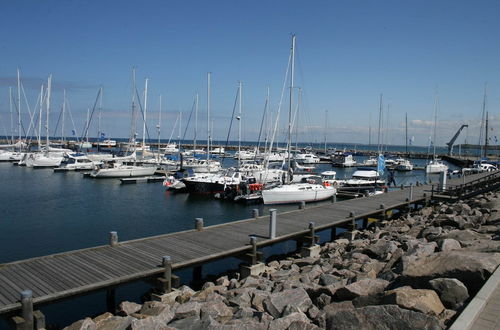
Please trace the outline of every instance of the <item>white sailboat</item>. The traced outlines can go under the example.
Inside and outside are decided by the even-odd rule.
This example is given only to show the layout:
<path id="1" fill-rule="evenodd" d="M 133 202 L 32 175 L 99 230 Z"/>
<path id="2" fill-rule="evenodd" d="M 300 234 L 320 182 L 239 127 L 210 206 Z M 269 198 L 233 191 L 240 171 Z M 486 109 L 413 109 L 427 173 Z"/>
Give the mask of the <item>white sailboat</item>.
<path id="1" fill-rule="evenodd" d="M 262 194 L 263 200 L 265 205 L 274 204 L 279 204 L 294 203 L 302 201 L 306 202 L 310 202 L 322 200 L 330 198 L 336 193 L 336 189 L 331 186 L 326 186 L 321 184 L 311 183 L 290 184 L 290 177 L 286 176 L 285 184 L 269 189 L 263 189 Z M 295 35 L 292 35 L 291 57 L 290 62 L 291 67 L 290 84 L 289 106 L 288 129 L 288 146 L 287 157 L 288 169 L 291 170 L 291 134 L 293 101 L 294 79 L 295 41 Z"/>
<path id="2" fill-rule="evenodd" d="M 438 94 L 436 94 L 434 110 L 434 127 L 433 140 L 432 138 L 433 144 L 433 158 L 426 167 L 426 173 L 429 174 L 433 174 L 438 173 L 445 172 L 448 170 L 448 166 L 444 164 L 441 160 L 436 157 L 437 127 L 437 114 L 439 102 L 439 99 Z"/>

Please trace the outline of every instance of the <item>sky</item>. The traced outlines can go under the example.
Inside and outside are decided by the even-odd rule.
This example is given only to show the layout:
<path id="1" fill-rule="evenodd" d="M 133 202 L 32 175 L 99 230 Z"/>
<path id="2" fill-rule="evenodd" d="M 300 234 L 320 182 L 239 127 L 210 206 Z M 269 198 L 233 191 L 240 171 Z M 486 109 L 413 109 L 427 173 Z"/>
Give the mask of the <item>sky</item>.
<path id="1" fill-rule="evenodd" d="M 258 138 L 268 87 L 270 92 L 268 127 L 274 127 L 290 53 L 291 35 L 296 34 L 296 46 L 294 104 L 298 103 L 298 88 L 303 92 L 294 136 L 301 142 L 327 142 L 405 144 L 405 114 L 408 118 L 408 134 L 414 145 L 428 145 L 434 121 L 435 100 L 438 95 L 436 145 L 444 145 L 464 123 L 469 125 L 456 142 L 478 143 L 484 91 L 486 85 L 491 144 L 500 129 L 500 62 L 499 21 L 500 2 L 493 0 L 464 1 L 460 0 L 384 1 L 237 1 L 151 1 L 2 0 L 0 7 L 0 135 L 11 134 L 9 87 L 13 87 L 13 102 L 17 102 L 16 69 L 20 69 L 22 83 L 30 109 L 34 110 L 40 88 L 52 74 L 49 128 L 52 135 L 62 107 L 64 88 L 77 136 L 82 134 L 88 108 L 92 109 L 100 86 L 103 86 L 102 131 L 111 137 L 129 137 L 131 132 L 132 68 L 136 68 L 137 87 L 143 104 L 144 81 L 148 77 L 147 125 L 150 138 L 156 139 L 159 110 L 159 95 L 162 95 L 161 138 L 183 136 L 196 94 L 200 94 L 197 139 L 207 139 L 207 73 L 211 71 L 211 117 L 214 140 L 225 140 L 228 133 L 239 82 L 242 81 L 242 139 L 253 142 Z M 277 140 L 284 140 L 288 116 L 288 90 L 285 89 L 277 133 Z M 30 123 L 27 104 L 24 100 L 20 105 L 23 124 L 27 130 Z M 384 94 L 381 139 L 378 138 L 380 94 Z M 194 134 L 194 114 L 184 137 L 191 140 Z M 91 121 L 90 136 L 97 136 L 97 115 Z M 237 125 L 234 121 L 230 135 L 231 140 L 237 140 Z M 71 135 L 72 126 L 66 115 L 66 134 Z M 138 122 L 136 132 L 142 137 L 142 122 Z M 181 131 L 179 135 L 179 111 L 181 115 Z M 16 119 L 13 130 L 17 136 Z"/>

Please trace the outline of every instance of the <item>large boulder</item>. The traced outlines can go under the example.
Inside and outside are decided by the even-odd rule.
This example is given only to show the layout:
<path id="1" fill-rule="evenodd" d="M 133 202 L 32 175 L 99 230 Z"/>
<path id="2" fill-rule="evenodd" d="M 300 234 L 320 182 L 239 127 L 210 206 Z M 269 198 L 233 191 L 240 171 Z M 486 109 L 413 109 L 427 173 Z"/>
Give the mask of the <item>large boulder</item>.
<path id="1" fill-rule="evenodd" d="M 395 242 L 384 239 L 381 239 L 376 242 L 375 243 L 368 246 L 362 252 L 370 257 L 375 258 L 382 260 L 386 260 L 393 252 L 397 250 L 398 246 Z"/>
<path id="2" fill-rule="evenodd" d="M 312 306 L 312 302 L 307 293 L 303 288 L 298 288 L 294 289 L 290 289 L 280 292 L 271 294 L 268 298 L 263 301 L 263 305 L 266 311 L 270 314 L 275 318 L 279 318 L 282 314 L 286 306 L 289 305 L 296 307 L 302 312 L 304 313 Z"/>
<path id="3" fill-rule="evenodd" d="M 441 239 L 439 246 L 441 251 L 446 251 L 457 250 L 461 249 L 461 245 L 460 244 L 457 240 L 450 238 L 446 238 L 442 240 Z"/>
<path id="4" fill-rule="evenodd" d="M 397 278 L 404 283 L 412 284 L 415 283 L 422 287 L 426 287 L 429 280 L 440 277 L 456 278 L 466 285 L 470 294 L 475 294 L 481 287 L 485 281 L 494 271 L 500 263 L 500 253 L 484 253 L 458 250 L 434 253 L 433 255 L 419 258 L 415 257 L 402 257 L 402 268 L 401 277 Z"/>
<path id="5" fill-rule="evenodd" d="M 311 323 L 306 315 L 300 312 L 296 312 L 288 315 L 286 317 L 278 318 L 270 322 L 269 329 L 278 330 L 283 330 L 288 329 L 290 325 L 294 322 L 304 322 L 304 324 L 311 324 Z"/>
<path id="6" fill-rule="evenodd" d="M 395 305 L 384 305 L 380 306 L 369 306 L 360 308 L 334 311 L 327 314 L 326 329 L 332 330 L 337 329 L 342 330 L 346 329 L 367 330 L 378 329 L 382 330 L 397 329 L 413 329 L 417 330 L 425 329 L 434 330 L 441 329 L 439 322 L 435 317 L 412 311 L 400 308 Z"/>
<path id="7" fill-rule="evenodd" d="M 175 318 L 178 319 L 188 318 L 193 317 L 198 317 L 198 319 L 200 315 L 201 305 L 199 302 L 193 301 L 191 301 L 184 304 L 179 305 L 177 308 L 175 312 Z"/>
<path id="8" fill-rule="evenodd" d="M 474 245 L 474 241 L 483 240 L 487 240 L 491 239 L 491 236 L 486 234 L 481 234 L 476 232 L 469 229 L 465 229 L 467 230 L 453 230 L 449 232 L 446 234 L 440 236 L 440 239 L 444 239 L 449 238 L 457 240 L 463 247 Z"/>
<path id="9" fill-rule="evenodd" d="M 97 326 L 94 321 L 90 318 L 85 318 L 85 319 L 77 321 L 66 327 L 62 330 L 97 330 Z"/>
<path id="10" fill-rule="evenodd" d="M 141 304 L 138 304 L 134 302 L 125 301 L 120 303 L 118 308 L 118 312 L 123 315 L 129 315 L 137 312 L 141 310 L 142 306 Z"/>
<path id="11" fill-rule="evenodd" d="M 222 322 L 228 320 L 233 316 L 233 312 L 231 308 L 228 307 L 228 306 L 221 302 L 219 302 L 211 303 L 209 302 L 204 304 L 201 308 L 201 317 L 204 318 L 207 316 L 211 317 L 217 321 Z"/>
<path id="12" fill-rule="evenodd" d="M 413 289 L 410 287 L 403 287 L 394 290 L 388 291 L 385 296 L 383 302 L 387 304 L 395 304 L 403 308 L 413 310 L 427 314 L 438 316 L 445 308 L 439 298 L 435 291 L 423 289 Z"/>
<path id="13" fill-rule="evenodd" d="M 133 320 L 136 320 L 132 317 L 128 316 L 125 317 L 113 316 L 102 321 L 97 329 L 102 330 L 128 330 Z"/>
<path id="14" fill-rule="evenodd" d="M 340 288 L 336 290 L 334 297 L 338 300 L 351 300 L 360 296 L 367 296 L 377 294 L 383 292 L 389 284 L 387 280 L 366 278 Z"/>
<path id="15" fill-rule="evenodd" d="M 438 293 L 443 304 L 448 308 L 456 310 L 462 306 L 465 301 L 469 298 L 467 287 L 463 283 L 456 279 L 452 278 L 438 278 L 432 280 L 429 282 L 432 288 Z"/>

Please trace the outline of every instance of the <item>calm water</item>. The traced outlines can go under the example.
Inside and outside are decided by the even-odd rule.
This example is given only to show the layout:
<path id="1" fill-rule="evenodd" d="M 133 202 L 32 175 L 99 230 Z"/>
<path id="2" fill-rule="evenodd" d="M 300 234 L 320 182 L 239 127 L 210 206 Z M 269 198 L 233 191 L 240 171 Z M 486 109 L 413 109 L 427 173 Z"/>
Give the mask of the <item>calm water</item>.
<path id="1" fill-rule="evenodd" d="M 294 206 L 265 207 L 261 205 L 244 205 L 207 198 L 167 192 L 160 183 L 122 185 L 118 179 L 98 180 L 83 178 L 81 173 L 55 173 L 48 169 L 33 169 L 14 166 L 9 163 L 0 163 L 0 199 L 1 203 L 0 232 L 0 263 L 99 245 L 107 244 L 109 231 L 117 231 L 120 241 L 179 231 L 193 228 L 195 217 L 203 217 L 206 226 L 250 217 L 253 208 L 259 208 L 262 214 L 268 214 L 269 208 L 277 208 L 278 212 L 297 208 Z M 106 307 L 103 291 L 85 297 L 51 305 L 41 309 L 48 316 L 48 322 L 66 325 L 77 319 L 104 311 Z M 140 282 L 122 287 L 118 290 L 117 300 L 137 300 L 151 285 Z M 406 173 L 396 173 L 397 185 L 427 181 L 422 170 Z M 204 275 L 210 272 L 219 272 L 238 265 L 238 259 L 211 264 L 204 269 Z M 349 177 L 355 169 L 336 169 L 338 178 Z M 331 170 L 331 165 L 318 165 L 318 171 Z M 425 160 L 413 160 L 416 166 L 425 166 Z M 229 159 L 225 165 L 230 166 L 235 162 Z M 357 162 L 362 162 L 363 157 L 356 157 Z M 187 273 L 184 277 L 188 279 L 191 274 Z"/>

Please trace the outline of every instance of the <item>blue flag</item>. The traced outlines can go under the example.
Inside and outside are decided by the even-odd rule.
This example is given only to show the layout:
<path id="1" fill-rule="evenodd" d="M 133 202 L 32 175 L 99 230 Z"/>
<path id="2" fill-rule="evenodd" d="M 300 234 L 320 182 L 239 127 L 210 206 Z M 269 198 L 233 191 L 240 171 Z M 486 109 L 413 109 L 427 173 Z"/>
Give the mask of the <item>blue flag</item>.
<path id="1" fill-rule="evenodd" d="M 379 154 L 377 162 L 377 171 L 380 177 L 384 175 L 385 167 L 385 159 L 383 155 L 384 154 Z"/>
<path id="2" fill-rule="evenodd" d="M 75 136 L 76 135 L 76 131 L 74 130 L 72 130 L 72 135 Z"/>
<path id="3" fill-rule="evenodd" d="M 100 141 L 104 141 L 105 139 L 105 133 L 101 133 L 100 136 Z"/>

